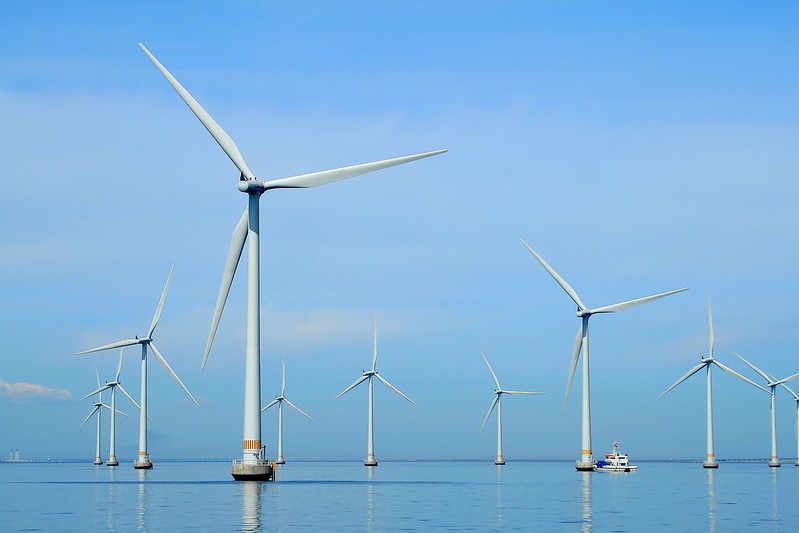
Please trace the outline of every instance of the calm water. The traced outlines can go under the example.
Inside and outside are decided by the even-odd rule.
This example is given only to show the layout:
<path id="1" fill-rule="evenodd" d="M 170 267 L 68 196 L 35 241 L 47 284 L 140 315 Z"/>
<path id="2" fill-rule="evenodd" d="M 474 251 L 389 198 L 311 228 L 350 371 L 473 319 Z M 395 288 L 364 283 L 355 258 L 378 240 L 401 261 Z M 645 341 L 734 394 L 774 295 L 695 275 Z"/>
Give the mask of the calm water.
<path id="1" fill-rule="evenodd" d="M 227 463 L 158 463 L 151 472 L 137 472 L 126 462 L 116 469 L 80 464 L 0 464 L 0 531 L 171 531 L 180 530 L 225 531 L 367 530 L 382 531 L 445 529 L 451 530 L 628 531 L 658 530 L 697 531 L 796 531 L 799 527 L 799 469 L 789 463 L 772 470 L 764 464 L 723 464 L 718 471 L 706 471 L 698 464 L 640 463 L 637 474 L 577 473 L 570 463 L 510 462 L 502 468 L 489 463 L 455 462 L 383 463 L 371 470 L 358 463 L 298 462 L 280 466 L 277 483 L 232 482 Z"/>

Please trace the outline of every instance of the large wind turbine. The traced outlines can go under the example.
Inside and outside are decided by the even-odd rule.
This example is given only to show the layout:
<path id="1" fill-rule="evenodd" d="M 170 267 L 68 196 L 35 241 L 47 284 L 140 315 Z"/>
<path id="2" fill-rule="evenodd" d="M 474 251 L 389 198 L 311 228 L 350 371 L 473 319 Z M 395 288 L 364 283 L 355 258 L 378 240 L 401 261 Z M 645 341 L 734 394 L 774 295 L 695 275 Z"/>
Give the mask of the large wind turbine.
<path id="1" fill-rule="evenodd" d="M 799 467 L 799 396 L 796 392 L 782 382 L 782 385 L 794 398 L 796 405 L 796 421 L 797 443 L 797 456 L 795 466 Z"/>
<path id="2" fill-rule="evenodd" d="M 497 408 L 497 456 L 495 461 L 495 465 L 504 465 L 505 461 L 503 456 L 502 443 L 502 418 L 501 397 L 503 394 L 518 395 L 540 395 L 544 392 L 531 392 L 525 391 L 503 390 L 496 375 L 482 350 L 481 354 L 487 366 L 496 385 L 496 388 L 494 392 L 495 396 L 488 411 L 481 427 L 483 429 L 495 407 Z"/>
<path id="3" fill-rule="evenodd" d="M 377 321 L 375 318 L 374 330 L 373 357 L 371 370 L 362 372 L 362 376 L 336 396 L 334 400 L 345 394 L 366 380 L 368 387 L 368 415 L 367 438 L 367 457 L 363 464 L 366 466 L 378 466 L 374 453 L 373 409 L 373 384 L 372 379 L 376 378 L 392 390 L 415 406 L 420 407 L 416 403 L 378 374 L 376 369 L 377 353 Z"/>
<path id="4" fill-rule="evenodd" d="M 688 290 L 684 288 L 628 301 L 592 309 L 586 307 L 572 287 L 526 243 L 521 241 L 528 250 L 549 273 L 574 302 L 577 306 L 577 317 L 581 319 L 581 324 L 576 337 L 563 407 L 565 411 L 572 384 L 573 378 L 581 352 L 583 356 L 582 373 L 582 442 L 581 457 L 576 463 L 576 469 L 580 471 L 593 471 L 593 461 L 591 445 L 590 390 L 589 369 L 589 339 L 588 320 L 593 314 L 611 313 L 637 306 L 657 299 Z"/>
<path id="5" fill-rule="evenodd" d="M 115 454 L 115 416 L 117 412 L 122 415 L 132 419 L 132 417 L 123 412 L 116 409 L 115 402 L 115 395 L 117 387 L 138 409 L 139 406 L 121 385 L 120 379 L 124 348 L 120 348 L 119 361 L 114 381 L 106 381 L 104 385 L 99 385 L 99 376 L 98 379 L 98 389 L 86 395 L 82 400 L 86 399 L 95 394 L 100 394 L 104 391 L 109 389 L 111 390 L 110 423 L 110 433 L 109 458 L 105 465 L 113 467 L 120 465 Z"/>
<path id="6" fill-rule="evenodd" d="M 771 441 L 771 457 L 768 463 L 769 467 L 780 467 L 781 465 L 777 455 L 776 422 L 775 399 L 775 391 L 777 386 L 782 385 L 798 377 L 799 377 L 799 372 L 781 380 L 779 380 L 758 368 L 740 355 L 734 352 L 734 354 L 767 381 L 768 390 L 758 386 L 761 389 L 770 394 Z"/>
<path id="7" fill-rule="evenodd" d="M 266 181 L 257 180 L 233 140 L 187 91 L 143 45 L 138 43 L 143 50 L 228 156 L 240 172 L 238 189 L 248 195 L 248 204 L 233 233 L 202 363 L 205 367 L 218 325 L 245 242 L 249 239 L 248 252 L 248 267 L 244 419 L 242 461 L 233 463 L 232 472 L 234 479 L 270 479 L 271 468 L 263 454 L 261 445 L 260 394 L 260 307 L 259 198 L 267 190 L 285 188 L 311 188 L 443 153 L 447 150 L 441 150 Z"/>
<path id="8" fill-rule="evenodd" d="M 141 344 L 141 385 L 139 446 L 138 457 L 134 464 L 134 468 L 141 469 L 150 469 L 154 466 L 147 451 L 147 421 L 148 417 L 147 388 L 148 375 L 147 364 L 148 346 L 152 349 L 154 355 L 164 368 L 198 407 L 200 406 L 183 383 L 169 365 L 155 345 L 152 337 L 160 319 L 172 274 L 176 264 L 173 263 L 157 308 L 146 336 L 142 338 L 127 339 L 80 352 L 77 355 L 82 355 L 95 352 Z"/>
<path id="9" fill-rule="evenodd" d="M 701 358 L 701 362 L 690 370 L 676 382 L 664 391 L 660 396 L 662 397 L 681 383 L 703 368 L 706 368 L 707 396 L 707 450 L 706 459 L 703 463 L 703 468 L 718 468 L 719 463 L 715 458 L 714 448 L 713 427 L 712 390 L 712 380 L 711 373 L 712 365 L 716 365 L 724 371 L 764 391 L 765 389 L 737 372 L 717 361 L 714 357 L 714 334 L 710 293 L 708 290 L 709 351 L 708 355 Z"/>
<path id="10" fill-rule="evenodd" d="M 110 407 L 105 404 L 102 399 L 102 391 L 97 393 L 98 397 L 94 404 L 92 409 L 79 427 L 83 427 L 90 418 L 96 414 L 97 415 L 96 424 L 96 449 L 95 458 L 93 464 L 96 465 L 102 465 L 103 461 L 101 458 L 100 444 L 101 422 L 101 409 L 106 408 L 110 409 Z M 96 375 L 98 391 L 101 387 L 99 376 L 96 369 Z"/>
<path id="11" fill-rule="evenodd" d="M 278 405 L 278 447 L 276 464 L 285 464 L 285 460 L 283 454 L 283 401 L 306 417 L 315 422 L 315 419 L 306 413 L 285 397 L 286 380 L 285 355 L 283 355 L 282 372 L 282 384 L 280 396 L 276 396 L 271 402 L 261 409 L 262 413 L 274 405 Z"/>

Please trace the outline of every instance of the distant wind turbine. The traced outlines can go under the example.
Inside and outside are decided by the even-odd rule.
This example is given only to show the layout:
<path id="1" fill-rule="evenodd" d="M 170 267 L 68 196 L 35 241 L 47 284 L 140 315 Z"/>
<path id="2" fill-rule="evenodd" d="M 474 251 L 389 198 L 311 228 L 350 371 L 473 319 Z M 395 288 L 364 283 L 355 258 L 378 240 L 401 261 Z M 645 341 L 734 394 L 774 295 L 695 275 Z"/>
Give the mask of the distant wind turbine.
<path id="1" fill-rule="evenodd" d="M 110 406 L 103 403 L 102 396 L 102 391 L 97 393 L 98 397 L 94 404 L 88 416 L 84 420 L 80 426 L 83 427 L 90 418 L 95 415 L 97 416 L 96 423 L 96 449 L 95 458 L 93 464 L 98 465 L 102 465 L 103 461 L 101 458 L 100 442 L 101 426 L 101 416 L 102 408 L 106 408 L 110 410 Z M 96 369 L 96 375 L 98 391 L 101 387 L 99 376 Z"/>
<path id="2" fill-rule="evenodd" d="M 398 389 L 388 382 L 386 379 L 379 375 L 376 369 L 377 353 L 377 319 L 375 318 L 374 330 L 373 357 L 371 370 L 362 372 L 362 376 L 336 396 L 334 400 L 339 398 L 365 381 L 368 383 L 368 414 L 367 437 L 367 457 L 363 464 L 366 466 L 378 466 L 374 453 L 373 408 L 373 384 L 372 379 L 376 378 L 392 390 L 412 404 L 419 407 L 416 403 Z"/>
<path id="3" fill-rule="evenodd" d="M 285 464 L 285 460 L 283 454 L 283 401 L 306 417 L 315 422 L 315 419 L 302 410 L 285 397 L 286 381 L 285 355 L 283 355 L 282 370 L 282 384 L 280 396 L 275 397 L 271 402 L 261 409 L 262 413 L 274 405 L 278 405 L 278 447 L 276 464 Z"/>
<path id="4" fill-rule="evenodd" d="M 718 468 L 719 463 L 715 458 L 714 445 L 713 422 L 712 393 L 712 384 L 711 369 L 714 364 L 720 368 L 725 372 L 742 380 L 762 390 L 763 388 L 747 378 L 728 367 L 724 365 L 714 358 L 714 336 L 712 312 L 710 297 L 710 293 L 708 290 L 708 312 L 709 334 L 709 351 L 707 356 L 701 358 L 701 362 L 690 370 L 683 376 L 663 392 L 660 396 L 663 396 L 703 368 L 706 368 L 707 396 L 707 450 L 706 459 L 703 463 L 703 468 Z"/>
<path id="5" fill-rule="evenodd" d="M 797 455 L 796 457 L 795 466 L 799 467 L 799 395 L 793 390 L 783 383 L 781 385 L 793 396 L 796 406 L 796 422 L 797 444 Z"/>
<path id="6" fill-rule="evenodd" d="M 240 172 L 238 189 L 248 195 L 248 204 L 233 233 L 213 316 L 202 364 L 205 367 L 218 326 L 245 243 L 249 240 L 248 251 L 247 297 L 243 448 L 241 461 L 233 463 L 231 472 L 235 480 L 247 480 L 270 479 L 271 467 L 263 454 L 261 444 L 260 391 L 260 305 L 259 200 L 261 195 L 270 189 L 293 188 L 311 188 L 447 152 L 440 150 L 267 181 L 257 180 L 233 140 L 188 92 L 144 46 L 138 44 L 220 146 Z"/>
<path id="7" fill-rule="evenodd" d="M 590 389 L 589 368 L 589 339 L 588 320 L 593 314 L 611 313 L 634 307 L 657 299 L 688 290 L 684 288 L 615 304 L 592 309 L 584 305 L 575 291 L 551 266 L 526 243 L 521 241 L 528 250 L 549 273 L 567 294 L 577 305 L 577 317 L 581 319 L 581 323 L 575 342 L 566 392 L 563 407 L 565 411 L 574 375 L 581 351 L 583 355 L 582 374 L 582 442 L 581 457 L 576 463 L 576 469 L 580 471 L 593 471 L 593 461 L 591 445 Z"/>
<path id="8" fill-rule="evenodd" d="M 747 360 L 740 355 L 734 352 L 734 354 L 767 381 L 768 390 L 758 386 L 760 388 L 770 394 L 771 441 L 771 458 L 768 464 L 771 467 L 780 467 L 781 465 L 777 455 L 776 424 L 775 397 L 775 393 L 776 387 L 791 381 L 799 376 L 799 372 L 781 380 L 776 379 L 771 375 L 763 371 Z"/>
<path id="9" fill-rule="evenodd" d="M 505 465 L 502 447 L 502 414 L 501 397 L 503 394 L 518 395 L 541 395 L 545 393 L 541 392 L 535 392 L 506 390 L 502 389 L 497 377 L 485 355 L 481 349 L 481 354 L 487 366 L 496 385 L 494 393 L 495 397 L 491 404 L 481 427 L 483 429 L 495 407 L 497 408 L 497 456 L 495 461 L 495 465 Z"/>
<path id="10" fill-rule="evenodd" d="M 152 350 L 154 355 L 164 368 L 198 407 L 198 403 L 177 375 L 172 369 L 156 347 L 152 337 L 160 319 L 168 289 L 175 266 L 173 263 L 154 316 L 146 336 L 142 338 L 127 339 L 80 352 L 77 355 L 83 355 L 96 352 L 141 344 L 141 385 L 139 446 L 138 457 L 134 464 L 135 469 L 150 469 L 154 466 L 149 456 L 147 446 L 147 427 L 148 411 L 147 392 L 148 372 L 147 365 L 148 345 Z"/>

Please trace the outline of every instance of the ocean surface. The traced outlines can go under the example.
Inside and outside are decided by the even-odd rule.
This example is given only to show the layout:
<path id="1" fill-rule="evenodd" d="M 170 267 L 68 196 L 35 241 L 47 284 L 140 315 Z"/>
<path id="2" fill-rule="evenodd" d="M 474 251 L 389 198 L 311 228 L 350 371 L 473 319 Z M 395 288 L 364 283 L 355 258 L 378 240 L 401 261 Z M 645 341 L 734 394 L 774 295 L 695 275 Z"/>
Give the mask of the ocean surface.
<path id="1" fill-rule="evenodd" d="M 764 463 L 722 463 L 718 471 L 704 470 L 699 463 L 642 462 L 637 473 L 576 473 L 571 462 L 509 462 L 501 468 L 487 462 L 383 462 L 371 470 L 356 462 L 292 462 L 278 467 L 277 482 L 234 482 L 229 474 L 229 463 L 220 462 L 161 462 L 148 472 L 137 471 L 127 462 L 116 468 L 72 463 L 0 463 L 0 532 L 13 531 L 385 531 L 418 530 L 493 531 L 499 530 L 552 531 L 792 531 L 799 531 L 799 469 L 791 463 L 772 469 Z"/>

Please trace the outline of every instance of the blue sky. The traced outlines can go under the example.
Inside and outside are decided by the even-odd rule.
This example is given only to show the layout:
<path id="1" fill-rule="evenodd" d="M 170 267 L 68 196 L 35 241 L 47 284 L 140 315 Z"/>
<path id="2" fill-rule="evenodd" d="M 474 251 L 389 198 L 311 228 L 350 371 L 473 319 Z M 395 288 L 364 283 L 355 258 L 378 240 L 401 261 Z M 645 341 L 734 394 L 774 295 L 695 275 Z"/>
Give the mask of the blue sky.
<path id="1" fill-rule="evenodd" d="M 245 277 L 237 277 L 207 369 L 199 367 L 229 238 L 244 206 L 235 168 L 140 50 L 142 41 L 234 138 L 258 178 L 267 179 L 440 148 L 445 155 L 313 190 L 277 190 L 262 197 L 262 403 L 279 393 L 280 355 L 287 354 L 288 397 L 320 422 L 313 424 L 294 412 L 286 415 L 285 457 L 362 459 L 365 453 L 366 390 L 331 400 L 370 364 L 372 316 L 380 317 L 380 373 L 420 404 L 419 410 L 379 385 L 376 394 L 376 453 L 379 458 L 492 458 L 494 426 L 478 431 L 494 388 L 478 352 L 485 350 L 504 387 L 548 392 L 546 396 L 510 398 L 504 405 L 506 457 L 574 459 L 579 451 L 579 394 L 560 412 L 577 321 L 573 304 L 517 240 L 530 242 L 593 307 L 687 286 L 691 291 L 612 316 L 595 317 L 591 325 L 593 436 L 597 454 L 617 440 L 635 457 L 704 457 L 704 382 L 698 375 L 662 399 L 657 396 L 707 353 L 706 290 L 713 292 L 717 358 L 754 378 L 731 353 L 733 349 L 779 377 L 799 372 L 794 311 L 799 234 L 796 215 L 799 126 L 798 7 L 792 3 L 537 2 L 422 2 L 191 2 L 119 4 L 33 2 L 10 5 L 0 24 L 0 156 L 3 191 L 0 195 L 0 316 L 4 341 L 0 369 L 0 451 L 18 447 L 25 457 L 92 457 L 94 430 L 77 428 L 91 405 L 77 400 L 94 387 L 94 367 L 109 380 L 116 364 L 114 352 L 77 358 L 75 352 L 147 330 L 172 260 L 178 263 L 155 341 L 203 407 L 196 409 L 157 364 L 151 361 L 151 457 L 237 457 L 241 438 Z M 717 371 L 714 382 L 718 457 L 765 457 L 769 453 L 768 396 Z M 794 402 L 782 392 L 778 398 L 779 454 L 796 454 Z M 137 424 L 119 421 L 118 456 L 134 456 Z M 130 392 L 138 391 L 137 352 L 128 349 L 121 379 Z M 276 415 L 264 416 L 264 439 L 274 452 Z"/>

